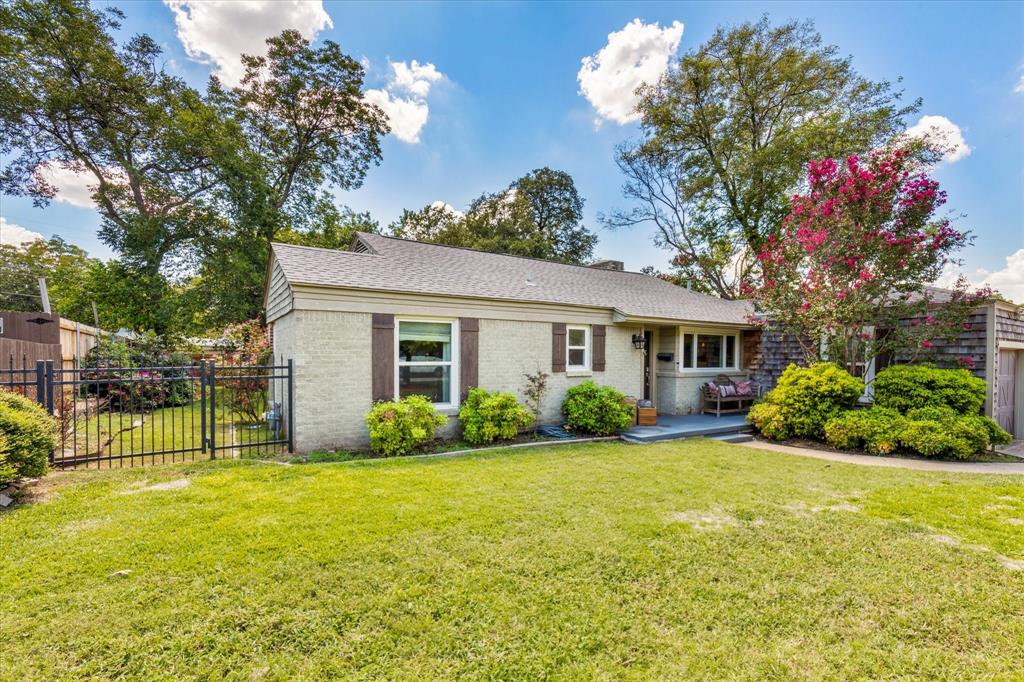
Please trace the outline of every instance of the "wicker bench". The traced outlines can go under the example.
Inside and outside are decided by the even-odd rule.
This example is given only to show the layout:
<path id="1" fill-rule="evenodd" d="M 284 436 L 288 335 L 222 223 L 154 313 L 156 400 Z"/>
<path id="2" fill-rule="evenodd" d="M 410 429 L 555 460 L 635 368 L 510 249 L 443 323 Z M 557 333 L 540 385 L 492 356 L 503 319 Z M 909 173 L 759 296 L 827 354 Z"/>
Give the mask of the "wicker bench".
<path id="1" fill-rule="evenodd" d="M 709 384 L 714 383 L 716 387 L 725 386 L 731 386 L 735 391 L 736 385 L 731 378 L 725 375 L 718 375 L 712 382 L 705 383 L 700 386 L 701 408 L 700 413 L 712 413 L 718 416 L 724 413 L 737 413 L 748 409 L 761 394 L 761 387 L 755 383 L 751 384 L 752 390 L 751 394 L 722 396 L 717 389 L 713 391 Z"/>

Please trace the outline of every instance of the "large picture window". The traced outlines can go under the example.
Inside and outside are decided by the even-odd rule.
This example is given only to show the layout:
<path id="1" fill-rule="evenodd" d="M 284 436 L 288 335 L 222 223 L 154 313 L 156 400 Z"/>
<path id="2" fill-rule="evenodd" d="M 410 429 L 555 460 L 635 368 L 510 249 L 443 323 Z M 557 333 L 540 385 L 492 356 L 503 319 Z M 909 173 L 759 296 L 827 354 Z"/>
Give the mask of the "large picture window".
<path id="1" fill-rule="evenodd" d="M 566 365 L 568 371 L 588 371 L 591 366 L 591 332 L 589 326 L 568 326 L 566 336 Z"/>
<path id="2" fill-rule="evenodd" d="M 444 321 L 399 320 L 397 324 L 397 396 L 402 397 L 410 395 L 424 395 L 434 403 L 444 405 L 454 404 L 455 400 L 452 391 L 452 385 L 455 380 L 455 368 L 453 361 L 455 351 L 454 343 L 457 333 L 455 322 Z"/>
<path id="3" fill-rule="evenodd" d="M 734 334 L 700 333 L 683 333 L 680 351 L 682 370 L 701 370 L 716 369 L 725 370 L 738 368 L 738 335 Z"/>

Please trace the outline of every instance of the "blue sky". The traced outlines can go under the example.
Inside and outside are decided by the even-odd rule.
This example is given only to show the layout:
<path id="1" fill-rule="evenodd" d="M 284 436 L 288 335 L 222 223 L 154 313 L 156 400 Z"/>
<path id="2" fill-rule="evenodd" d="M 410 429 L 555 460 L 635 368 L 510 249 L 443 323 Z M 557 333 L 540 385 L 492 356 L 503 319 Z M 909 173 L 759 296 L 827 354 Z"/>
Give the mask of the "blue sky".
<path id="1" fill-rule="evenodd" d="M 653 247 L 649 228 L 612 233 L 598 228 L 597 213 L 625 205 L 620 194 L 621 177 L 614 163 L 614 145 L 638 135 L 637 124 L 599 119 L 595 105 L 582 94 L 578 76 L 582 59 L 607 47 L 610 33 L 621 31 L 636 18 L 653 31 L 684 24 L 676 51 L 681 54 L 706 40 L 717 25 L 757 19 L 764 11 L 775 21 L 812 18 L 827 43 L 836 44 L 862 74 L 874 80 L 901 78 L 907 99 L 924 98 L 921 114 L 944 117 L 958 128 L 970 153 L 936 168 L 935 175 L 949 193 L 949 208 L 976 236 L 976 244 L 964 254 L 966 274 L 978 283 L 987 278 L 1024 293 L 1024 3 L 634 3 L 452 4 L 313 3 L 297 8 L 277 3 L 254 13 L 239 3 L 218 7 L 173 0 L 169 4 L 142 1 L 113 3 L 127 12 L 124 33 L 148 32 L 164 47 L 168 66 L 198 87 L 238 49 L 259 50 L 259 31 L 276 33 L 291 20 L 317 39 L 330 38 L 368 65 L 367 86 L 384 98 L 402 98 L 414 119 L 426 112 L 426 122 L 403 140 L 391 135 L 385 142 L 383 164 L 371 170 L 361 189 L 338 194 L 338 202 L 370 212 L 385 225 L 407 208 L 418 208 L 438 200 L 462 209 L 480 192 L 497 190 L 531 169 L 548 166 L 570 172 L 586 202 L 586 222 L 600 233 L 596 256 L 623 259 L 631 270 L 650 264 L 665 268 L 669 254 Z M 103 257 L 110 253 L 95 237 L 99 220 L 91 209 L 59 201 L 39 210 L 26 200 L 1 197 L 0 215 L 8 222 L 45 235 L 58 234 Z M 402 64 L 413 83 L 402 82 L 391 62 Z M 185 17 L 185 29 L 175 23 Z"/>

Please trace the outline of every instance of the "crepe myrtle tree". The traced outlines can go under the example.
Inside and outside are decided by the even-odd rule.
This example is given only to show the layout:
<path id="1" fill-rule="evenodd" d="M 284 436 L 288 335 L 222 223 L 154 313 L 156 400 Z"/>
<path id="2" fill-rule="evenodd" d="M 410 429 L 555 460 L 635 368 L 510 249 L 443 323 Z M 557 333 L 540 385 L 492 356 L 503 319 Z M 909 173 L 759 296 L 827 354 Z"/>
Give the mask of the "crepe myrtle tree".
<path id="1" fill-rule="evenodd" d="M 899 353 L 916 359 L 933 353 L 937 340 L 954 337 L 965 327 L 971 310 L 992 293 L 987 290 L 968 291 L 968 282 L 962 279 L 939 301 L 925 283 L 935 281 L 947 264 L 956 262 L 954 254 L 971 240 L 968 234 L 954 229 L 947 220 L 934 215 L 947 199 L 937 182 L 924 173 L 910 146 L 893 146 L 861 158 L 853 154 L 841 162 L 828 158 L 809 163 L 807 193 L 793 195 L 778 237 L 770 236 L 758 254 L 759 268 L 743 285 L 743 291 L 755 301 L 758 313 L 754 320 L 798 338 L 807 362 L 829 359 L 845 366 L 852 372 L 881 353 Z M 871 334 L 871 328 L 888 330 L 886 334 Z"/>

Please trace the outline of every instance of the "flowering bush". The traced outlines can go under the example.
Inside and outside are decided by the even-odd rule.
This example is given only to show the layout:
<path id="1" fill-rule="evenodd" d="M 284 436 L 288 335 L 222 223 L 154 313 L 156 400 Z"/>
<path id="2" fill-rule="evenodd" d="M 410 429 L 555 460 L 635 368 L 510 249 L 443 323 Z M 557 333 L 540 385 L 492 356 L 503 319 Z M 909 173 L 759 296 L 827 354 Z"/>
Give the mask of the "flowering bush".
<path id="1" fill-rule="evenodd" d="M 956 284 L 948 302 L 937 304 L 922 283 L 934 281 L 968 240 L 967 234 L 954 229 L 947 220 L 934 218 L 935 211 L 947 201 L 937 182 L 918 170 L 916 157 L 908 147 L 874 152 L 866 159 L 851 155 L 841 164 L 830 158 L 809 163 L 807 194 L 794 195 L 778 236 L 771 236 L 758 256 L 759 276 L 745 283 L 743 290 L 757 301 L 761 323 L 774 325 L 800 340 L 808 363 L 822 358 L 821 339 L 827 339 L 827 356 L 852 369 L 882 352 L 908 352 L 915 358 L 933 351 L 936 339 L 956 337 L 976 303 L 992 294 L 987 289 L 968 293 L 965 279 Z M 870 325 L 890 331 L 877 338 L 866 330 Z M 917 319 L 919 324 L 899 325 L 901 319 Z"/>
<path id="2" fill-rule="evenodd" d="M 955 414 L 972 415 L 979 414 L 984 403 L 986 391 L 986 381 L 973 376 L 967 369 L 941 369 L 927 364 L 917 365 L 894 365 L 879 371 L 874 382 L 874 400 L 876 405 L 891 408 L 903 413 L 920 408 L 943 406 L 951 408 Z"/>
<path id="3" fill-rule="evenodd" d="M 438 413 L 430 401 L 423 396 L 413 395 L 398 401 L 376 403 L 366 417 L 371 439 L 371 448 L 374 452 L 388 456 L 398 456 L 410 454 L 423 443 L 433 439 L 436 429 L 447 423 L 447 417 Z"/>
<path id="4" fill-rule="evenodd" d="M 834 363 L 817 363 L 809 367 L 803 368 L 791 363 L 783 373 L 775 388 L 750 410 L 746 419 L 766 437 L 777 440 L 793 437 L 820 438 L 826 422 L 855 405 L 864 388 L 864 383 Z"/>
<path id="5" fill-rule="evenodd" d="M 472 444 L 490 443 L 496 440 L 506 440 L 514 438 L 520 430 L 532 424 L 534 420 L 530 413 L 519 403 L 512 393 L 490 393 L 481 388 L 472 388 L 460 409 L 459 417 L 463 430 L 463 439 Z"/>
<path id="6" fill-rule="evenodd" d="M 267 407 L 268 380 L 269 371 L 257 366 L 270 364 L 272 353 L 271 345 L 267 328 L 260 320 L 254 319 L 225 328 L 223 335 L 227 342 L 227 350 L 221 384 L 228 393 L 228 401 L 233 410 L 239 413 L 251 423 L 258 423 Z M 241 365 L 243 369 L 234 370 L 230 369 L 230 364 Z"/>

